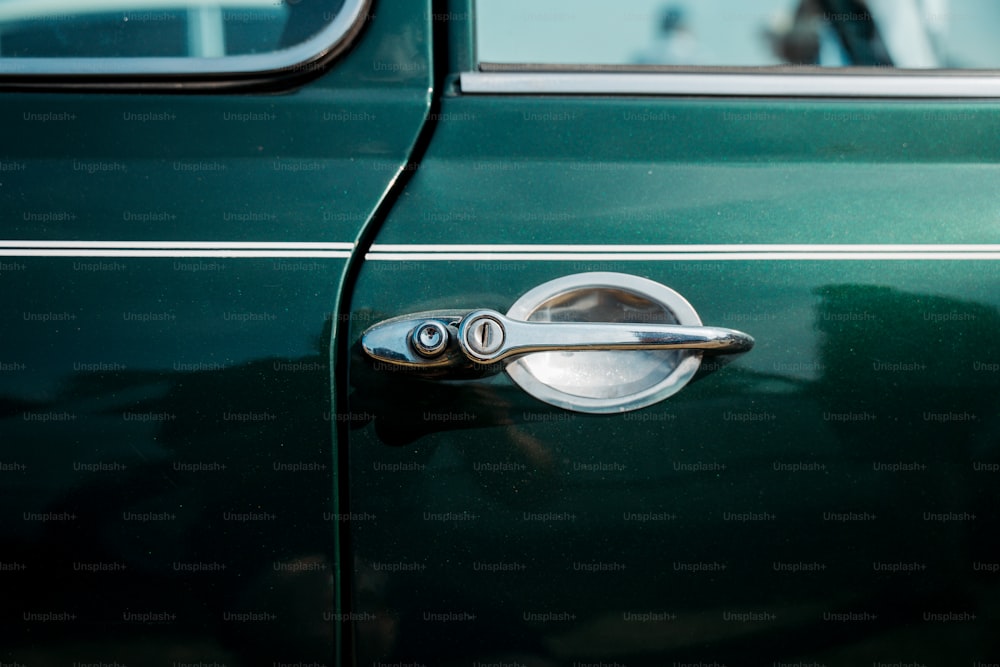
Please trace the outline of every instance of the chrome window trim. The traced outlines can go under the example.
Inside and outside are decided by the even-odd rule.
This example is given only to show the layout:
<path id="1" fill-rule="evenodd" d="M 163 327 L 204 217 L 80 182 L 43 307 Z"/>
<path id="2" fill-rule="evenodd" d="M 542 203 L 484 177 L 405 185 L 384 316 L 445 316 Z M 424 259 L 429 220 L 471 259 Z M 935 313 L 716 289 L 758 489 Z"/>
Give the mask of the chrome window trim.
<path id="1" fill-rule="evenodd" d="M 962 74 L 941 73 L 931 74 L 904 72 L 898 74 L 782 73 L 734 73 L 723 70 L 717 73 L 695 72 L 588 72 L 584 71 L 534 72 L 509 71 L 503 72 L 472 71 L 460 73 L 461 91 L 468 94 L 595 95 L 652 95 L 849 98 L 1000 98 L 1000 74 L 990 73 Z"/>
<path id="2" fill-rule="evenodd" d="M 310 39 L 290 48 L 266 53 L 226 56 L 220 58 L 188 57 L 58 58 L 30 58 L 0 57 L 0 76 L 15 76 L 128 75 L 225 75 L 307 70 L 309 64 L 345 47 L 357 32 L 365 19 L 371 0 L 347 0 L 332 22 Z"/>

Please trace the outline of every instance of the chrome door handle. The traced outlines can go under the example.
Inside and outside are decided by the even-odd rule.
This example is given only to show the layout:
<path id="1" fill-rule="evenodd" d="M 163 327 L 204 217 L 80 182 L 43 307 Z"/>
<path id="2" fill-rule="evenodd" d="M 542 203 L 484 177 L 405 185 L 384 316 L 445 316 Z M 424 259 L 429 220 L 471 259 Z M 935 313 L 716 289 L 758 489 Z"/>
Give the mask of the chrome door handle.
<path id="1" fill-rule="evenodd" d="M 371 327 L 362 335 L 362 349 L 373 360 L 411 371 L 426 370 L 437 376 L 443 371 L 468 369 L 470 365 L 487 366 L 516 356 L 539 352 L 639 350 L 706 350 L 722 353 L 746 352 L 754 346 L 754 339 L 746 333 L 726 328 L 659 324 L 568 322 L 531 322 L 512 319 L 492 310 L 482 309 L 463 315 L 451 311 L 427 312 L 391 319 Z"/>
<path id="2" fill-rule="evenodd" d="M 543 401 L 572 410 L 595 413 L 621 412 L 648 406 L 679 391 L 696 375 L 704 353 L 729 354 L 749 351 L 755 343 L 750 335 L 733 329 L 703 326 L 697 312 L 680 294 L 660 283 L 628 274 L 598 272 L 569 275 L 537 286 L 516 301 L 506 315 L 488 309 L 420 312 L 380 322 L 363 333 L 360 346 L 378 370 L 403 370 L 422 377 L 455 380 L 483 377 L 503 371 L 526 392 Z"/>
<path id="3" fill-rule="evenodd" d="M 733 353 L 747 351 L 753 347 L 754 341 L 748 334 L 727 328 L 655 324 L 571 322 L 529 322 L 511 319 L 493 310 L 477 310 L 464 317 L 457 329 L 458 342 L 462 351 L 470 361 L 480 364 L 490 364 L 518 355 L 539 352 L 570 351 L 657 350 L 689 349 Z"/>

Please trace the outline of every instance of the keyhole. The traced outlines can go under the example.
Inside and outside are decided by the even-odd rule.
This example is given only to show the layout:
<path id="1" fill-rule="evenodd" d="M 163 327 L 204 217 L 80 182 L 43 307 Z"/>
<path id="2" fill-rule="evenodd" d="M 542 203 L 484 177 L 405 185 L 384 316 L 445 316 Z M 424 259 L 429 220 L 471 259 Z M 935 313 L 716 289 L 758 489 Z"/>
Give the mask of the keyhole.
<path id="1" fill-rule="evenodd" d="M 478 341 L 481 349 L 484 350 L 489 348 L 489 344 L 492 336 L 492 328 L 489 322 L 483 320 L 478 327 Z"/>
<path id="2" fill-rule="evenodd" d="M 467 346 L 478 355 L 491 355 L 501 348 L 504 342 L 505 335 L 502 325 L 496 320 L 487 316 L 482 316 L 470 323 L 465 338 Z"/>
<path id="3" fill-rule="evenodd" d="M 435 357 L 444 352 L 448 343 L 448 335 L 444 325 L 437 321 L 427 321 L 418 326 L 411 335 L 411 345 L 418 354 L 424 357 Z"/>
<path id="4" fill-rule="evenodd" d="M 439 332 L 432 327 L 426 326 L 421 331 L 421 341 L 424 346 L 428 348 L 436 347 L 439 342 L 441 337 Z"/>

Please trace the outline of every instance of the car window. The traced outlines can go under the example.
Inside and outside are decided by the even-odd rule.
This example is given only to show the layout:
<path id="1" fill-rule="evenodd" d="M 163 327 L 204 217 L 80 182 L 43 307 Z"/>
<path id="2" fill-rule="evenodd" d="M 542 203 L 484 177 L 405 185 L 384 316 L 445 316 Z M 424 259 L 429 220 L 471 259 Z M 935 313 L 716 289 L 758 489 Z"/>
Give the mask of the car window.
<path id="1" fill-rule="evenodd" d="M 735 0 L 632 0 L 628 3 L 612 4 L 599 0 L 477 0 L 477 49 L 480 63 L 520 63 L 574 65 L 651 65 L 745 67 L 804 66 L 837 67 L 888 67 L 912 69 L 975 69 L 1000 67 L 1000 43 L 993 36 L 1000 25 L 1000 4 L 989 0 Z"/>
<path id="2" fill-rule="evenodd" d="M 355 23 L 366 0 L 76 0 L 0 0 L 0 73 L 106 72 L 239 71 L 284 67 L 328 51 Z M 198 64 L 183 63 L 188 60 L 202 60 Z"/>

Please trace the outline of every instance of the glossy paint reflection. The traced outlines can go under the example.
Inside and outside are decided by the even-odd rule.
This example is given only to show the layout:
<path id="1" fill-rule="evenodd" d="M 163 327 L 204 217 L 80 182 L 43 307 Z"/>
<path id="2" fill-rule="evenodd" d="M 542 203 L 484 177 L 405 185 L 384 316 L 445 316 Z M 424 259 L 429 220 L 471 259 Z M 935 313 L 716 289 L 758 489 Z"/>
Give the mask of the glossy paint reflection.
<path id="1" fill-rule="evenodd" d="M 1 632 L 6 658 L 25 664 L 52 664 L 60 660 L 156 664 L 217 661 L 237 665 L 286 660 L 328 660 L 335 650 L 335 518 L 329 348 L 333 322 L 329 314 L 342 261 L 313 261 L 310 271 L 287 271 L 280 261 L 245 259 L 215 260 L 213 272 L 178 271 L 172 259 L 132 259 L 103 262 L 104 271 L 73 269 L 101 263 L 68 259 L 30 258 L 20 278 L 20 290 L 5 292 L 3 318 L 15 324 L 5 338 L 9 370 L 0 377 L 0 424 L 4 433 L 1 554 L 5 566 Z M 303 290 L 303 280 L 318 278 L 326 288 Z M 251 295 L 242 284 L 259 285 Z M 38 294 L 48 294 L 41 309 Z"/>
<path id="2" fill-rule="evenodd" d="M 986 655 L 997 646 L 989 629 L 934 620 L 984 618 L 998 591 L 984 568 L 999 550 L 995 527 L 996 492 L 982 472 L 1000 461 L 1000 382 L 982 361 L 1000 356 L 993 332 L 1000 321 L 997 305 L 867 284 L 827 283 L 802 291 L 811 320 L 757 341 L 788 350 L 789 359 L 809 358 L 811 372 L 756 369 L 748 357 L 723 366 L 660 405 L 627 416 L 599 417 L 566 413 L 528 399 L 502 378 L 453 384 L 388 376 L 356 361 L 352 402 L 376 418 L 352 434 L 352 510 L 368 517 L 352 528 L 358 582 L 378 572 L 379 587 L 364 587 L 365 609 L 375 609 L 371 626 L 391 624 L 392 633 L 367 633 L 366 658 L 450 663 L 516 659 L 525 664 L 563 664 L 599 660 L 641 665 L 712 660 L 752 664 L 804 660 L 843 665 L 860 656 L 918 655 L 922 658 Z"/>

